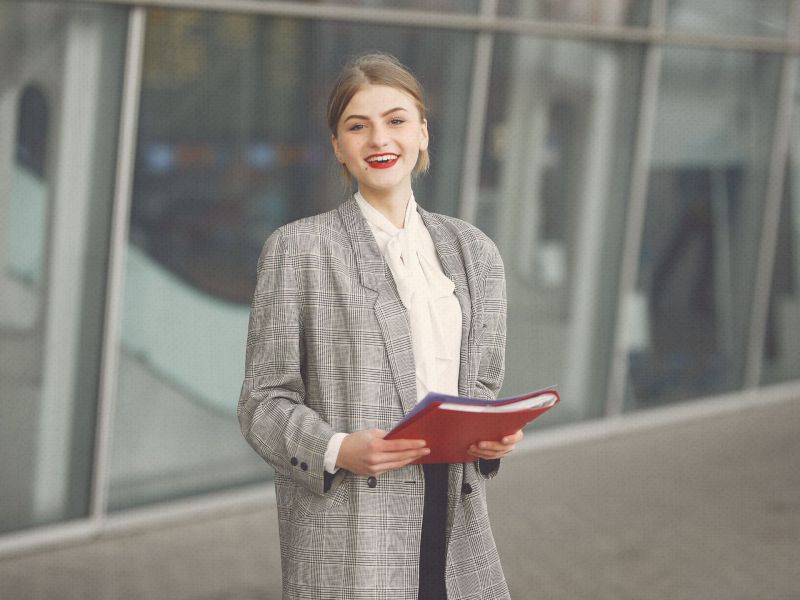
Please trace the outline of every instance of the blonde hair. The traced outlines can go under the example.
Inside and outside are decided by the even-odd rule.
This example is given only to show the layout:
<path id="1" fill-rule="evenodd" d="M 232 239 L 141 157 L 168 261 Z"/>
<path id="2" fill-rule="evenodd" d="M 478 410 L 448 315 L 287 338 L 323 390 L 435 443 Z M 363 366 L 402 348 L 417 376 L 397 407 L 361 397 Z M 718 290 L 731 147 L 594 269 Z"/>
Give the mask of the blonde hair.
<path id="1" fill-rule="evenodd" d="M 412 73 L 393 56 L 381 53 L 371 53 L 357 57 L 349 62 L 342 70 L 335 81 L 328 100 L 327 109 L 328 124 L 333 136 L 337 136 L 338 123 L 345 109 L 356 93 L 366 85 L 383 85 L 397 89 L 407 94 L 413 99 L 422 119 L 426 118 L 426 110 L 422 86 Z M 427 149 L 420 151 L 418 159 L 413 171 L 414 176 L 428 171 L 430 164 L 430 157 Z M 353 178 L 343 165 L 348 182 Z"/>

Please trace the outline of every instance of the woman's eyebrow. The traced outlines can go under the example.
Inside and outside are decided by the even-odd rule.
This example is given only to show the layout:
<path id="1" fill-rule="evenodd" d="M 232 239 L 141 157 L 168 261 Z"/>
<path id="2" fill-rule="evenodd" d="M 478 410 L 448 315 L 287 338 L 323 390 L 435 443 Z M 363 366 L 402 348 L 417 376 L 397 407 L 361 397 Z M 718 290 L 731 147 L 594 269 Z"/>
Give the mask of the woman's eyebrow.
<path id="1" fill-rule="evenodd" d="M 404 111 L 408 110 L 403 107 L 397 107 L 390 109 L 381 114 L 381 117 L 384 117 L 392 113 L 400 110 Z M 345 122 L 351 119 L 368 119 L 368 117 L 363 115 L 359 115 L 353 114 L 355 115 L 350 115 L 345 118 Z"/>

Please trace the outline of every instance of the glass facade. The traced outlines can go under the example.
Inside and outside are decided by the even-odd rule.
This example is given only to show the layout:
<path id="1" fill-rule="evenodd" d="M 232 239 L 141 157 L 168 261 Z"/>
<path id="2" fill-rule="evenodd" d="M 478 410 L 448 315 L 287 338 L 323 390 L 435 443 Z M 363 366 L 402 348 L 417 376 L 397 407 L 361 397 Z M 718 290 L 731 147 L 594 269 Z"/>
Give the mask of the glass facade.
<path id="1" fill-rule="evenodd" d="M 558 384 L 562 395 L 571 399 L 545 418 L 556 422 L 602 415 L 605 398 L 590 390 L 598 387 L 608 366 L 605 348 L 612 343 L 612 330 L 598 324 L 611 323 L 615 313 L 622 234 L 635 134 L 643 53 L 641 46 L 502 35 L 496 41 L 484 142 L 476 223 L 497 242 L 505 259 L 508 294 L 508 328 L 507 369 L 504 393 L 521 393 L 535 385 Z"/>
<path id="2" fill-rule="evenodd" d="M 734 34 L 767 37 L 780 37 L 785 36 L 791 0 L 669 0 L 668 29 L 689 33 L 718 34 Z"/>
<path id="3" fill-rule="evenodd" d="M 0 533 L 87 516 L 90 501 L 106 269 L 115 166 L 115 151 L 127 11 L 113 8 L 0 2 L 0 292 L 0 478 L 1 484 Z"/>
<path id="4" fill-rule="evenodd" d="M 800 95 L 794 94 L 794 114 L 790 129 L 789 148 L 778 227 L 769 304 L 764 334 L 763 358 L 761 375 L 762 383 L 766 384 L 791 381 L 800 378 L 800 343 L 796 332 L 800 331 Z"/>
<path id="5" fill-rule="evenodd" d="M 241 438 L 235 412 L 244 366 L 245 336 L 258 254 L 270 231 L 289 221 L 335 207 L 349 194 L 331 150 L 323 110 L 331 80 L 348 57 L 371 49 L 393 53 L 419 76 L 428 94 L 432 168 L 414 187 L 422 207 L 473 221 L 497 242 L 505 259 L 509 302 L 506 395 L 557 383 L 565 401 L 533 427 L 560 424 L 751 389 L 756 384 L 800 382 L 800 243 L 800 108 L 796 78 L 786 78 L 785 61 L 795 59 L 798 32 L 788 32 L 790 7 L 800 11 L 800 0 L 612 0 L 330 1 L 314 3 L 337 13 L 300 16 L 284 3 L 237 5 L 237 13 L 212 0 L 207 11 L 94 3 L 0 2 L 0 550 L 4 535 L 67 521 L 101 521 L 105 515 L 264 482 L 271 472 Z M 125 76 L 137 100 L 135 148 L 119 140 Z M 755 289 L 761 249 L 774 250 L 768 291 Z M 131 198 L 124 205 L 125 237 L 111 236 L 115 198 Z M 132 188 L 117 189 L 117 159 L 131 155 Z M 125 68 L 125 49 L 143 54 L 141 74 Z M 773 153 L 775 132 L 789 130 L 788 155 Z M 767 313 L 763 334 L 754 344 L 752 327 L 761 308 Z M 770 206 L 781 206 L 775 232 L 763 229 Z M 142 24 L 142 48 L 126 33 L 129 22 Z M 515 22 L 534 24 L 538 34 L 522 33 Z M 119 271 L 109 259 L 113 251 L 125 254 Z M 769 180 L 782 166 L 786 159 L 780 186 Z M 111 398 L 101 396 L 101 381 L 110 382 Z M 643 37 L 650 27 L 665 37 Z M 110 411 L 110 427 L 98 416 Z"/>
<path id="6" fill-rule="evenodd" d="M 348 6 L 372 9 L 395 9 L 418 10 L 435 12 L 474 13 L 479 10 L 480 0 L 301 0 L 310 4 L 323 4 L 331 6 Z"/>
<path id="7" fill-rule="evenodd" d="M 498 0 L 498 15 L 503 16 L 512 16 L 600 26 L 617 26 L 621 25 L 644 26 L 649 22 L 649 13 L 651 0 L 606 0 L 598 1 L 576 0 Z"/>
<path id="8" fill-rule="evenodd" d="M 630 350 L 630 383 L 628 400 L 633 407 L 700 397 L 741 388 L 753 295 L 757 252 L 762 223 L 770 145 L 774 124 L 781 57 L 719 50 L 666 49 L 660 79 L 650 168 L 647 204 L 635 304 L 642 307 L 631 327 L 641 330 Z"/>

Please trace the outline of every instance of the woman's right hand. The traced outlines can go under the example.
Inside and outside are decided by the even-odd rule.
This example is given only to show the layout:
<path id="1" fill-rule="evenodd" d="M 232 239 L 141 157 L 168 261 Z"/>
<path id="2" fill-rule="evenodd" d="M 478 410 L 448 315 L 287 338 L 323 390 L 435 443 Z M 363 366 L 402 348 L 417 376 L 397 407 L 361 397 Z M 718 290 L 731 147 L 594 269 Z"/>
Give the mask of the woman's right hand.
<path id="1" fill-rule="evenodd" d="M 336 466 L 347 470 L 359 475 L 370 476 L 377 476 L 386 472 L 406 465 L 430 453 L 424 440 L 399 439 L 395 440 L 383 440 L 388 432 L 378 429 L 371 429 L 350 433 L 343 440 L 337 457 Z"/>

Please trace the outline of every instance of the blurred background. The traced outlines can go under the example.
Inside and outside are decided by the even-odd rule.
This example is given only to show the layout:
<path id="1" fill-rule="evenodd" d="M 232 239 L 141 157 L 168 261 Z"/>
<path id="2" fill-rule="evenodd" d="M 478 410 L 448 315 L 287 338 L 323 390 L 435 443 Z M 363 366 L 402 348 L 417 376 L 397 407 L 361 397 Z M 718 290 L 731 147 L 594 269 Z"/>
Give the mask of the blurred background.
<path id="1" fill-rule="evenodd" d="M 497 242 L 506 261 L 509 329 L 505 396 L 558 383 L 564 402 L 532 427 L 557 444 L 588 423 L 608 424 L 673 405 L 690 412 L 771 397 L 800 397 L 800 0 L 347 0 L 279 2 L 265 0 L 37 1 L 0 1 L 0 556 L 10 557 L 164 522 L 214 507 L 230 512 L 260 501 L 272 473 L 241 438 L 235 412 L 243 371 L 248 314 L 258 254 L 269 232 L 288 221 L 333 208 L 345 198 L 325 127 L 324 108 L 332 78 L 351 56 L 371 49 L 393 53 L 416 73 L 427 91 L 432 148 L 432 171 L 414 186 L 421 206 L 474 222 Z"/>

